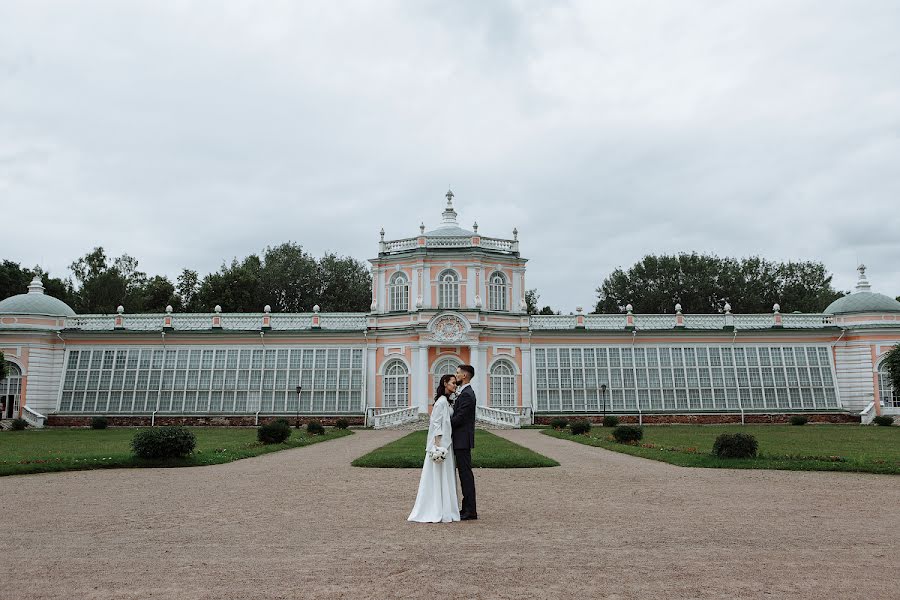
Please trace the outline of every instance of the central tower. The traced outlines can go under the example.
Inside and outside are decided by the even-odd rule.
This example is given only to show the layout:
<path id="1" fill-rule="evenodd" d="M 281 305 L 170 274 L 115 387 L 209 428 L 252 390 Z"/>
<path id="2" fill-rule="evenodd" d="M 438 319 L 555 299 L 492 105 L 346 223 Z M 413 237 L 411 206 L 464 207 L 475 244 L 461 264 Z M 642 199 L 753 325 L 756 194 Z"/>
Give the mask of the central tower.
<path id="1" fill-rule="evenodd" d="M 454 372 L 458 364 L 471 363 L 477 372 L 473 385 L 480 405 L 521 407 L 523 355 L 530 354 L 524 280 L 526 260 L 520 256 L 518 234 L 515 228 L 511 239 L 481 236 L 476 221 L 470 230 L 461 227 L 453 203 L 455 194 L 448 190 L 440 224 L 429 231 L 422 222 L 418 236 L 387 240 L 382 229 L 377 258 L 372 259 L 373 293 L 367 331 L 370 341 L 371 382 L 369 405 L 382 410 L 415 405 L 425 412 L 441 374 Z"/>

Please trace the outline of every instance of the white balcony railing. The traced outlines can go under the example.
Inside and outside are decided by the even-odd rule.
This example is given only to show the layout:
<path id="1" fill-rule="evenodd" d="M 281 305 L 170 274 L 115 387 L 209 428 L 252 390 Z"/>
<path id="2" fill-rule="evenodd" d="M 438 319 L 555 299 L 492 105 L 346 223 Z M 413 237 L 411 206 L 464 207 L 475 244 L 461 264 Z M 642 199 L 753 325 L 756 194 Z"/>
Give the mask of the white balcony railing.
<path id="1" fill-rule="evenodd" d="M 569 315 L 533 315 L 528 319 L 531 330 L 567 330 L 579 327 L 579 319 L 583 319 L 583 328 L 587 330 L 625 330 L 628 326 L 628 314 L 589 314 L 581 316 Z M 716 330 L 732 326 L 738 330 L 762 330 L 776 327 L 776 314 L 685 314 L 683 318 L 683 328 L 690 330 Z M 783 314 L 781 327 L 785 329 L 806 329 L 829 328 L 834 326 L 834 316 L 827 314 Z M 633 314 L 634 330 L 663 330 L 674 329 L 678 326 L 677 316 L 673 314 Z"/>
<path id="2" fill-rule="evenodd" d="M 163 331 L 166 317 L 172 317 L 172 331 L 195 331 L 212 330 L 214 317 L 219 317 L 221 321 L 221 329 L 227 331 L 262 331 L 264 322 L 265 313 L 177 313 L 169 315 L 159 314 L 122 314 L 122 329 L 129 331 Z M 365 330 L 367 322 L 365 313 L 319 313 L 319 330 L 360 331 Z M 269 315 L 271 331 L 313 330 L 314 313 L 276 313 Z M 66 318 L 66 329 L 85 331 L 115 331 L 116 316 L 112 315 L 94 315 L 90 314 Z"/>

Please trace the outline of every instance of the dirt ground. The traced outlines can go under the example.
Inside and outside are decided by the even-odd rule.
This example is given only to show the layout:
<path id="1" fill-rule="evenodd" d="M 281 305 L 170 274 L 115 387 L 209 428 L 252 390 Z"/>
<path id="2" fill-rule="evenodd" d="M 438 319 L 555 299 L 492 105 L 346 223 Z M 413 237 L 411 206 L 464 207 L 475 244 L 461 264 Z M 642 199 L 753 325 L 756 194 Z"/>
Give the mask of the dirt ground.
<path id="1" fill-rule="evenodd" d="M 412 524 L 405 521 L 415 497 L 418 471 L 351 468 L 350 460 L 398 437 L 405 432 L 361 431 L 345 438 L 223 465 L 185 469 L 108 470 L 0 478 L 0 503 L 7 515 L 0 537 L 0 598 L 60 598 L 543 598 L 547 597 L 664 598 L 900 598 L 900 532 L 895 523 L 900 504 L 900 477 L 860 474 L 686 469 L 551 438 L 532 430 L 499 432 L 505 437 L 559 460 L 561 468 L 476 471 L 480 520 L 453 524 Z"/>

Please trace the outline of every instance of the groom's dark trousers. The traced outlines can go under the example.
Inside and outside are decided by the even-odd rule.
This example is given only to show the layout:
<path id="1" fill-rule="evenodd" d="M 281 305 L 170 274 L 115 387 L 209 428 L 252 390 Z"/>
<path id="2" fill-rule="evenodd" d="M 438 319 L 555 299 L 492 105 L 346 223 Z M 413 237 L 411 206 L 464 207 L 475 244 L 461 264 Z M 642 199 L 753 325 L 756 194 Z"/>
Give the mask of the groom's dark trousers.
<path id="1" fill-rule="evenodd" d="M 471 386 L 467 386 L 457 398 L 454 404 L 454 413 L 451 418 L 453 447 L 463 496 L 462 501 L 461 513 L 473 516 L 477 516 L 475 483 L 472 469 L 471 452 L 475 442 L 475 414 L 476 398 Z"/>

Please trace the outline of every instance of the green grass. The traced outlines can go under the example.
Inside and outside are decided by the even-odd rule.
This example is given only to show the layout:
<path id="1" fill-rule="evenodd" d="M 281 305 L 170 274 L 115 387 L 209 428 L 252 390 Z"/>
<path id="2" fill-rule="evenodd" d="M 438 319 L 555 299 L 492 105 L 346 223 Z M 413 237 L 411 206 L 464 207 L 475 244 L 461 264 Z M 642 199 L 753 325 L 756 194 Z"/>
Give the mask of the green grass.
<path id="1" fill-rule="evenodd" d="M 476 442 L 472 454 L 473 468 L 523 468 L 559 466 L 558 462 L 484 430 L 476 430 Z M 394 468 L 421 468 L 425 457 L 425 444 L 427 431 L 414 431 L 406 436 L 373 451 L 353 461 L 351 465 L 359 467 Z"/>
<path id="2" fill-rule="evenodd" d="M 847 471 L 890 474 L 900 474 L 900 427 L 864 427 L 856 425 L 822 425 L 799 426 L 777 425 L 724 425 L 720 426 L 662 425 L 644 427 L 644 437 L 639 445 L 618 444 L 610 438 L 611 430 L 595 426 L 588 436 L 573 436 L 567 431 L 543 430 L 544 434 L 632 455 L 690 467 L 839 471 Z M 721 459 L 710 454 L 714 440 L 721 433 L 739 433 L 753 434 L 759 442 L 759 456 L 754 459 Z"/>
<path id="3" fill-rule="evenodd" d="M 257 428 L 192 427 L 197 443 L 193 454 L 183 459 L 159 460 L 147 460 L 134 457 L 131 452 L 130 441 L 138 429 L 128 428 L 114 428 L 103 430 L 79 429 L 48 429 L 0 432 L 0 476 L 43 472 L 130 467 L 181 467 L 220 464 L 281 450 L 304 446 L 352 434 L 349 430 L 326 428 L 326 434 L 319 436 L 309 436 L 304 429 L 293 429 L 291 437 L 283 444 L 264 445 L 256 441 Z"/>

